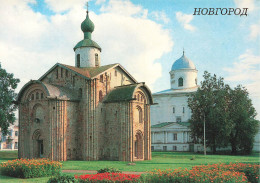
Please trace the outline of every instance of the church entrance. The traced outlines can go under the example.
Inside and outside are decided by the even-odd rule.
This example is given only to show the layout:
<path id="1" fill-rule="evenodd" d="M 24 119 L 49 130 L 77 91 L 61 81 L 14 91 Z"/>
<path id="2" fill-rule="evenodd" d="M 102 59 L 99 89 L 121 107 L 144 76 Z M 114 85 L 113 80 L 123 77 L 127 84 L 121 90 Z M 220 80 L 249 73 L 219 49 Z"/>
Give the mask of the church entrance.
<path id="1" fill-rule="evenodd" d="M 32 137 L 33 143 L 33 158 L 43 158 L 44 156 L 44 145 L 42 136 L 40 130 L 38 129 L 39 130 L 35 130 L 35 132 L 34 132 Z"/>
<path id="2" fill-rule="evenodd" d="M 135 159 L 137 159 L 138 161 L 138 159 L 142 160 L 143 159 L 144 147 L 143 149 L 144 145 L 143 141 L 144 141 L 143 137 L 142 132 L 138 131 L 135 136 L 134 147 L 134 153 Z"/>

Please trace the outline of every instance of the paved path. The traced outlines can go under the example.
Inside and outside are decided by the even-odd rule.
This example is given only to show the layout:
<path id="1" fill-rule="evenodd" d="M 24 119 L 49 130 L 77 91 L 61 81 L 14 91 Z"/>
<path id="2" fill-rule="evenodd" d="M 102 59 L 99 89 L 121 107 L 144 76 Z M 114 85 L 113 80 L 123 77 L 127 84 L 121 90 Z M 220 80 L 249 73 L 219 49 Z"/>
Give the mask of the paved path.
<path id="1" fill-rule="evenodd" d="M 62 170 L 62 172 L 67 173 L 84 173 L 91 174 L 95 174 L 98 172 L 95 170 Z M 121 173 L 130 174 L 138 174 L 136 175 L 147 173 L 145 172 L 130 172 L 126 171 Z"/>

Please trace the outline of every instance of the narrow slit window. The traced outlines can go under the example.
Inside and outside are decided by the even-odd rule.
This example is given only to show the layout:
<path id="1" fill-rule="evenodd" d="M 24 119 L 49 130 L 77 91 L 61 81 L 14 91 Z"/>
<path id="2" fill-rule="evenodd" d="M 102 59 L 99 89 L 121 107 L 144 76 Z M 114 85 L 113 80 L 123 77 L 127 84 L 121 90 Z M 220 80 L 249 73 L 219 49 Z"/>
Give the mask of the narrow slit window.
<path id="1" fill-rule="evenodd" d="M 95 66 L 98 67 L 99 66 L 98 55 L 96 52 L 95 57 Z"/>
<path id="2" fill-rule="evenodd" d="M 80 54 L 77 54 L 77 67 L 80 67 Z"/>

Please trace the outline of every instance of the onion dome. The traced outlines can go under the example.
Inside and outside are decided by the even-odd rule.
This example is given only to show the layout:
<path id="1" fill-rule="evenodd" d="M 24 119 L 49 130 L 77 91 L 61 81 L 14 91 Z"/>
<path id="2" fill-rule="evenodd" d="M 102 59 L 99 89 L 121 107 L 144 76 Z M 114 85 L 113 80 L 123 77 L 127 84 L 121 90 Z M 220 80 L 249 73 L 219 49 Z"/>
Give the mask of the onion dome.
<path id="1" fill-rule="evenodd" d="M 81 29 L 84 33 L 85 35 L 85 32 L 90 32 L 91 34 L 94 30 L 94 24 L 90 19 L 87 11 L 86 19 L 81 23 Z"/>
<path id="2" fill-rule="evenodd" d="M 91 34 L 94 30 L 95 27 L 93 22 L 90 19 L 88 14 L 88 10 L 87 13 L 85 20 L 81 23 L 81 29 L 84 33 L 84 39 L 77 43 L 77 44 L 74 48 L 74 52 L 77 48 L 84 47 L 93 47 L 99 49 L 101 52 L 101 47 L 94 41 L 91 39 Z"/>
<path id="3" fill-rule="evenodd" d="M 193 62 L 187 58 L 184 54 L 184 50 L 183 53 L 182 57 L 181 57 L 174 62 L 172 66 L 171 71 L 175 70 L 186 69 L 192 69 L 196 70 L 196 68 Z"/>

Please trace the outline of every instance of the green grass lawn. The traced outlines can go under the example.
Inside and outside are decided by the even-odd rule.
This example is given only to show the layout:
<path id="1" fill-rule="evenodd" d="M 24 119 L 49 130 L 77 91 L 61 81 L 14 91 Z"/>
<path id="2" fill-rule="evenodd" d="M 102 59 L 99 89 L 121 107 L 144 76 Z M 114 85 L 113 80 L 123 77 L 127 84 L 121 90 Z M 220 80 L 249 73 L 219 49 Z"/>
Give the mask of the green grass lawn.
<path id="1" fill-rule="evenodd" d="M 106 167 L 112 167 L 117 168 L 123 171 L 137 171 L 141 172 L 150 171 L 156 169 L 166 169 L 187 168 L 191 168 L 194 166 L 203 164 L 226 163 L 232 162 L 234 163 L 238 162 L 247 163 L 259 163 L 260 161 L 259 157 L 260 153 L 254 153 L 248 156 L 242 156 L 220 155 L 209 155 L 205 156 L 201 154 L 197 154 L 186 152 L 152 152 L 152 160 L 148 161 L 136 161 L 136 165 L 128 166 L 128 162 L 114 161 L 69 161 L 63 162 L 63 170 L 97 170 Z M 21 179 L 4 176 L 0 175 L 1 183 L 4 182 L 47 182 L 49 177 L 29 179 Z M 0 151 L 0 163 L 8 160 L 17 159 L 17 151 Z M 73 173 L 67 173 L 65 174 L 73 175 Z M 195 160 L 191 160 L 192 157 Z"/>
<path id="2" fill-rule="evenodd" d="M 251 163 L 255 163 L 259 162 L 259 153 L 255 153 L 249 156 L 240 156 L 218 155 L 208 155 L 205 157 L 204 155 L 185 152 L 186 153 L 180 152 L 152 152 L 152 160 L 148 161 L 137 161 L 135 166 L 129 166 L 126 162 L 114 161 L 69 161 L 63 162 L 63 169 L 84 170 L 97 170 L 106 167 L 115 167 L 123 171 L 150 171 L 156 169 L 175 169 L 180 167 L 183 168 L 191 168 L 196 165 L 206 164 L 223 163 L 236 162 Z M 193 156 L 196 160 L 190 160 Z"/>

